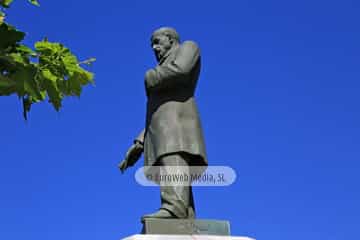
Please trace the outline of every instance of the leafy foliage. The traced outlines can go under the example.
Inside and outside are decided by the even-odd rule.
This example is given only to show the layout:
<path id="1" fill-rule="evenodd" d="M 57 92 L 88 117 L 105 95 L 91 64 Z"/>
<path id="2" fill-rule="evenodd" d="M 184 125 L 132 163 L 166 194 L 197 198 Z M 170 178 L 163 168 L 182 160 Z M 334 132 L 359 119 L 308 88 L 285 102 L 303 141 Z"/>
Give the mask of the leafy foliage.
<path id="1" fill-rule="evenodd" d="M 25 38 L 25 33 L 18 30 L 4 21 L 5 15 L 2 11 L 0 14 L 0 96 L 6 96 L 16 94 L 22 99 L 24 119 L 27 119 L 27 114 L 34 103 L 41 102 L 48 99 L 57 112 L 61 107 L 62 99 L 67 96 L 80 96 L 83 86 L 93 82 L 93 74 L 80 66 L 83 64 L 90 64 L 96 59 L 92 58 L 82 62 L 79 62 L 76 56 L 67 48 L 60 43 L 50 42 L 45 39 L 35 43 L 34 50 L 20 43 Z M 13 0 L 0 0 L 0 6 L 4 8 L 8 8 Z M 28 0 L 32 4 L 37 6 L 40 4 L 35 0 Z"/>

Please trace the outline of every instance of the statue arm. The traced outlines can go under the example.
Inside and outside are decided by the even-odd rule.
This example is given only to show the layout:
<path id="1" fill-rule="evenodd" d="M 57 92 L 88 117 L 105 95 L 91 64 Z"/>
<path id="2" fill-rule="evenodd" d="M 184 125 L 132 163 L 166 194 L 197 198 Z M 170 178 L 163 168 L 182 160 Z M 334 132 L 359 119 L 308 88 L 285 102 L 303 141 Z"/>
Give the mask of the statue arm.
<path id="1" fill-rule="evenodd" d="M 119 165 L 118 166 L 122 173 L 129 167 L 134 165 L 140 158 L 144 150 L 144 146 L 143 145 L 144 141 L 144 137 L 145 129 L 134 139 L 134 141 L 132 145 L 128 150 L 123 161 L 119 163 Z"/>
<path id="2" fill-rule="evenodd" d="M 195 66 L 200 57 L 200 50 L 195 42 L 187 41 L 181 44 L 177 52 L 174 60 L 167 64 L 160 65 L 148 71 L 145 78 L 147 88 L 151 90 L 152 89 L 162 89 L 167 88 L 176 87 L 180 84 L 186 85 L 187 76 L 192 70 Z"/>

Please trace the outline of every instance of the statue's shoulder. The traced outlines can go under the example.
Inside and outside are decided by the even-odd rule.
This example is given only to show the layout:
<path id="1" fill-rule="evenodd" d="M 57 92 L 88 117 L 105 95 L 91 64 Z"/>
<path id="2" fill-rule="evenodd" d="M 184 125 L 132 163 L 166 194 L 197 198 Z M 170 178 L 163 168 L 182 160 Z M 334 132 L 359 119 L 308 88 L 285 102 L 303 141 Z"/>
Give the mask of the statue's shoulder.
<path id="1" fill-rule="evenodd" d="M 181 43 L 181 47 L 196 49 L 199 49 L 198 45 L 195 41 L 189 40 L 187 40 Z"/>
<path id="2" fill-rule="evenodd" d="M 200 49 L 197 43 L 193 41 L 189 40 L 185 41 L 180 44 L 180 51 L 186 53 L 190 54 L 192 57 L 195 53 L 195 55 L 200 55 Z"/>

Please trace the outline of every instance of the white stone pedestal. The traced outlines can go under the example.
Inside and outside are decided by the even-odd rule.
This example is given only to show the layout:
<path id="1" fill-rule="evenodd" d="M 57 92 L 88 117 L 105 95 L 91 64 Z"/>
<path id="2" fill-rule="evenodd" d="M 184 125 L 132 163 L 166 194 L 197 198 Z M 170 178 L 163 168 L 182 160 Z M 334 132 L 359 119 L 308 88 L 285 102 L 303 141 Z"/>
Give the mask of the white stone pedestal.
<path id="1" fill-rule="evenodd" d="M 160 234 L 162 235 L 148 234 L 136 234 L 138 235 L 133 235 L 125 238 L 122 240 L 255 240 L 255 239 L 247 237 L 227 236 L 204 235 L 166 235 Z"/>

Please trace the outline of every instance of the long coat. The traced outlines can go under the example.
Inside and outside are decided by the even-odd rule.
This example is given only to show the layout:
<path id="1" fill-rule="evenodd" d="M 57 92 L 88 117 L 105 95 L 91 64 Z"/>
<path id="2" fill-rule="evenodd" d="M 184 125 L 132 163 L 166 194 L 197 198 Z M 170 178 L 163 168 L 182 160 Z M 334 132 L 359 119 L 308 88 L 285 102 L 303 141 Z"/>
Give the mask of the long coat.
<path id="1" fill-rule="evenodd" d="M 145 78 L 145 86 L 148 99 L 147 104 L 146 125 L 144 131 L 139 135 L 138 139 L 144 141 L 144 166 L 151 166 L 156 165 L 158 160 L 161 156 L 173 153 L 185 152 L 194 155 L 189 165 L 207 165 L 207 160 L 201 124 L 194 95 L 199 76 L 201 63 L 200 54 L 200 50 L 194 41 L 186 41 L 174 47 L 173 47 L 157 66 L 153 69 L 147 71 Z"/>

